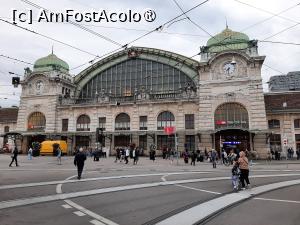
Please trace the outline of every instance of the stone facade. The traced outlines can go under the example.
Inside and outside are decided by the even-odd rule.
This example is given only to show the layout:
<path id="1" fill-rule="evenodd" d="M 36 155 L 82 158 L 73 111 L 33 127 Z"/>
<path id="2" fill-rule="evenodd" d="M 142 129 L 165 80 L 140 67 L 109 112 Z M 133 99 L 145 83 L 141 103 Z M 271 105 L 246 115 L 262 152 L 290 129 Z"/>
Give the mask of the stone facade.
<path id="1" fill-rule="evenodd" d="M 293 127 L 294 120 L 300 117 L 298 98 L 294 94 L 282 92 L 276 94 L 272 93 L 264 94 L 262 87 L 261 68 L 265 57 L 258 55 L 257 41 L 250 41 L 246 34 L 231 31 L 228 27 L 224 31 L 209 41 L 207 46 L 201 48 L 201 58 L 199 62 L 177 54 L 157 49 L 136 47 L 120 51 L 97 62 L 73 78 L 68 73 L 68 65 L 63 61 L 52 54 L 37 61 L 33 71 L 27 70 L 22 85 L 22 93 L 16 130 L 24 135 L 22 148 L 26 150 L 32 141 L 41 141 L 47 139 L 62 139 L 67 141 L 69 154 L 79 145 L 95 148 L 99 145 L 96 141 L 96 131 L 99 126 L 99 118 L 105 118 L 104 142 L 102 143 L 113 155 L 118 137 L 125 136 L 138 145 L 143 140 L 146 155 L 151 146 L 159 146 L 159 137 L 161 142 L 174 147 L 174 137 L 165 135 L 162 129 L 158 129 L 158 117 L 163 112 L 168 112 L 175 118 L 172 124 L 176 129 L 176 136 L 178 140 L 178 149 L 181 153 L 186 149 L 194 150 L 198 149 L 202 150 L 222 147 L 226 140 L 227 131 L 231 132 L 228 138 L 237 138 L 242 132 L 241 148 L 258 152 L 259 157 L 264 158 L 270 148 L 270 137 L 274 134 L 281 134 L 281 140 L 287 136 L 289 145 L 296 148 L 297 142 L 296 134 L 300 134 L 300 128 Z M 237 119 L 228 119 L 220 122 L 226 126 L 218 126 L 216 114 L 221 106 L 231 104 L 239 107 L 248 117 Z M 130 119 L 129 127 L 124 130 L 116 130 L 116 117 L 125 112 Z M 282 125 L 278 128 L 269 129 L 268 121 L 272 119 L 279 119 Z M 147 130 L 140 129 L 140 116 L 147 116 Z M 38 113 L 40 117 L 35 122 L 36 128 L 28 123 L 34 113 Z M 193 127 L 187 129 L 187 114 L 193 114 Z M 111 86 L 116 93 L 116 88 L 126 89 L 122 96 L 114 96 Z M 79 120 L 83 115 L 85 119 L 84 128 L 80 127 Z M 287 107 L 281 109 L 282 101 L 287 102 Z M 129 52 L 135 51 L 134 59 Z M 222 39 L 232 37 L 224 43 Z M 39 124 L 45 117 L 45 124 Z M 126 75 L 127 82 L 121 78 Z M 298 108 L 289 108 L 298 104 Z M 127 86 L 131 88 L 128 93 Z M 242 113 L 238 111 L 233 113 Z"/>

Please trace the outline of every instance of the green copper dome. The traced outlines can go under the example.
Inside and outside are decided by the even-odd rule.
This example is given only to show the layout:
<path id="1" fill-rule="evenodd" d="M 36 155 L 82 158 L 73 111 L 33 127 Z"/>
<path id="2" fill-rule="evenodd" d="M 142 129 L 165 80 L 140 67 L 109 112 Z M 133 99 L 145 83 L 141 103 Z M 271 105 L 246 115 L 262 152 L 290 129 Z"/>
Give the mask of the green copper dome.
<path id="1" fill-rule="evenodd" d="M 207 41 L 207 47 L 209 48 L 209 52 L 218 52 L 226 50 L 238 50 L 248 48 L 249 38 L 246 34 L 238 32 L 233 31 L 227 27 L 225 27 L 227 28 L 220 33 L 211 38 Z"/>
<path id="2" fill-rule="evenodd" d="M 64 61 L 59 58 L 54 54 L 53 53 L 45 57 L 39 59 L 34 63 L 33 70 L 35 72 L 45 72 L 49 71 L 58 70 L 65 72 L 69 71 L 69 65 Z"/>

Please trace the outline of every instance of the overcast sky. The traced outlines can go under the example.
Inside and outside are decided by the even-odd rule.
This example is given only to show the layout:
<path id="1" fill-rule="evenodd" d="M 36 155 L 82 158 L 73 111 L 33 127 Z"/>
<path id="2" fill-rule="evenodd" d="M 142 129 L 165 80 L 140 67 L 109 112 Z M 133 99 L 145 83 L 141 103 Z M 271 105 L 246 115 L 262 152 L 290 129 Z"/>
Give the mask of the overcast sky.
<path id="1" fill-rule="evenodd" d="M 209 33 L 214 35 L 220 32 L 225 28 L 226 18 L 230 29 L 237 31 L 242 31 L 248 35 L 250 39 L 263 40 L 289 27 L 293 27 L 267 40 L 274 41 L 300 43 L 300 5 L 296 6 L 300 0 L 238 0 L 209 0 L 208 2 L 188 13 L 189 17 Z M 84 23 L 88 28 L 121 44 L 125 44 L 144 34 L 147 30 L 151 30 L 182 13 L 173 0 L 51 0 L 32 0 L 30 1 L 54 12 L 62 12 L 66 9 L 71 9 L 81 12 L 96 11 L 104 9 L 110 12 L 117 12 L 131 10 L 143 13 L 145 9 L 150 8 L 156 12 L 157 17 L 154 22 L 123 23 L 119 22 Z M 71 69 L 92 60 L 93 56 L 76 50 L 0 21 L 0 55 L 5 55 L 32 63 L 39 58 L 46 56 L 51 53 L 52 44 L 54 46 L 54 53 L 69 64 Z M 178 53 L 190 57 L 199 52 L 199 47 L 205 45 L 210 36 L 187 20 L 181 20 L 169 26 L 165 26 L 162 31 L 153 33 L 133 43 L 132 45 L 158 48 Z M 19 25 L 77 47 L 96 55 L 102 55 L 119 47 L 118 46 L 82 30 L 70 24 L 64 23 L 49 23 L 33 21 L 33 24 L 19 23 Z M 300 70 L 300 45 L 289 45 L 265 43 L 259 42 L 259 53 L 266 56 L 265 65 L 262 70 L 264 88 L 267 89 L 267 82 L 271 76 Z M 0 106 L 4 107 L 18 105 L 21 88 L 12 88 L 10 71 L 22 75 L 25 67 L 29 65 L 0 57 Z M 20 12 L 25 12 L 29 9 L 33 10 L 34 20 L 38 14 L 39 10 L 19 0 L 0 0 L 1 4 L 0 11 L 0 18 L 12 21 L 12 10 L 16 9 Z M 183 9 L 187 10 L 203 1 L 199 0 L 176 0 Z M 70 71 L 74 76 L 88 66 L 88 65 Z M 271 13 L 277 14 L 288 9 L 278 17 L 272 15 Z M 256 9 L 240 2 L 249 4 L 262 10 Z M 196 56 L 194 59 L 199 60 Z"/>

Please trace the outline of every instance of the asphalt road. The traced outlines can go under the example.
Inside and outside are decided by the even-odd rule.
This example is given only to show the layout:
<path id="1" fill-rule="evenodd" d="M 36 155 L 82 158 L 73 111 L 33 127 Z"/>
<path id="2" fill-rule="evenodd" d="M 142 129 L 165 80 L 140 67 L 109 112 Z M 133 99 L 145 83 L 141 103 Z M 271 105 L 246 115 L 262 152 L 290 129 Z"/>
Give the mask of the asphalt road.
<path id="1" fill-rule="evenodd" d="M 0 209 L 0 225 L 65 224 L 94 224 L 98 225 L 109 224 L 131 225 L 154 224 L 184 210 L 232 192 L 230 180 L 230 168 L 219 164 L 217 169 L 213 169 L 210 163 L 199 163 L 195 166 L 185 165 L 181 160 L 179 165 L 159 158 L 154 164 L 146 158 L 141 158 L 137 167 L 131 164 L 115 163 L 113 158 L 102 159 L 98 162 L 94 162 L 90 159 L 87 160 L 82 181 L 76 180 L 76 169 L 73 164 L 73 157 L 64 157 L 61 165 L 57 165 L 54 157 L 38 157 L 29 162 L 24 155 L 19 157 L 20 167 L 8 167 L 10 159 L 8 155 L 0 155 L 0 206 L 21 201 L 19 206 Z M 243 225 L 268 224 L 300 224 L 299 212 L 300 194 L 299 186 L 292 186 L 262 194 L 223 211 L 210 219 L 206 224 L 239 224 Z M 267 164 L 263 160 L 252 165 L 250 175 L 253 176 L 250 180 L 252 187 L 260 187 L 267 184 L 300 179 L 300 163 L 295 161 L 288 164 L 282 162 Z M 27 199 L 35 198 L 42 203 L 29 204 Z M 65 198 L 64 194 L 75 194 L 69 198 Z M 49 196 L 54 196 L 56 200 L 49 200 Z"/>

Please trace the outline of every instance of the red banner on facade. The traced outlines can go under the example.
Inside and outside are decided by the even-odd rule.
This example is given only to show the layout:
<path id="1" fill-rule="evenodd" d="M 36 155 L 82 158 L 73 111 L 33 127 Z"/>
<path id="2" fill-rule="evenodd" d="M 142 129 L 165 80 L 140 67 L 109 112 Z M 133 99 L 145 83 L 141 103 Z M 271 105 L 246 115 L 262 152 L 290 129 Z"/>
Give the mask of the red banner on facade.
<path id="1" fill-rule="evenodd" d="M 226 123 L 226 121 L 222 120 L 217 120 L 216 123 L 216 125 L 225 125 Z"/>
<path id="2" fill-rule="evenodd" d="M 164 127 L 164 130 L 165 134 L 170 135 L 174 134 L 176 130 L 174 126 L 169 126 L 171 127 Z"/>

